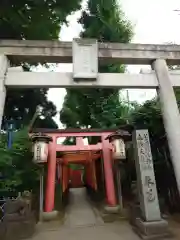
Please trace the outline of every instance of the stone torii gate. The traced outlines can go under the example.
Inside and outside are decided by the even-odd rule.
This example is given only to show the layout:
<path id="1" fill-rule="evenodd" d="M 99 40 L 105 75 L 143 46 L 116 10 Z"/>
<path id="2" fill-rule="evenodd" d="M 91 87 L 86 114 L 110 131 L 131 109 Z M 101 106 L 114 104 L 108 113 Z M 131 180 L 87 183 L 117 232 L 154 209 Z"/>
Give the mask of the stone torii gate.
<path id="1" fill-rule="evenodd" d="M 175 65 L 180 63 L 180 45 L 159 45 L 137 44 L 101 43 L 97 43 L 97 41 L 92 39 L 74 39 L 73 42 L 43 41 L 30 41 L 24 40 L 20 41 L 12 40 L 0 40 L 0 123 L 1 125 L 6 95 L 6 88 L 40 88 L 44 87 L 49 88 L 104 88 L 152 88 L 157 89 L 161 104 L 163 119 L 169 145 L 170 152 L 179 192 L 180 192 L 180 116 L 173 88 L 180 87 L 180 77 L 177 72 L 169 72 L 167 64 Z M 73 73 L 65 73 L 51 72 L 47 73 L 15 71 L 14 68 L 10 68 L 9 61 L 14 60 L 22 62 L 28 62 L 73 63 Z M 137 74 L 119 73 L 98 73 L 98 61 L 102 64 L 110 63 L 131 64 L 148 64 L 152 66 L 153 72 Z"/>

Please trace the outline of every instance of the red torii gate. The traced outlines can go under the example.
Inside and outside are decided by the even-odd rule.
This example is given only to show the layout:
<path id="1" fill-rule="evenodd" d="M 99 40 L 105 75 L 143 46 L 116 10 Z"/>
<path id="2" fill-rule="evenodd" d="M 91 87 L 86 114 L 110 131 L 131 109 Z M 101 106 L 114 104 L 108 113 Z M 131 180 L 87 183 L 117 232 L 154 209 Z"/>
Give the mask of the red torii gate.
<path id="1" fill-rule="evenodd" d="M 77 162 L 87 161 L 87 157 L 88 153 L 90 159 L 101 157 L 96 152 L 100 151 L 102 153 L 104 168 L 104 173 L 106 194 L 106 198 L 108 206 L 114 206 L 117 204 L 115 190 L 113 174 L 112 165 L 112 156 L 111 154 L 112 146 L 106 138 L 111 134 L 117 130 L 110 130 L 88 129 L 61 129 L 57 130 L 51 129 L 35 129 L 31 132 L 36 133 L 42 133 L 52 138 L 52 140 L 49 144 L 48 168 L 46 188 L 45 201 L 45 212 L 52 212 L 54 209 L 55 187 L 56 169 L 56 165 L 57 161 L 64 161 Z M 66 146 L 61 144 L 57 144 L 57 139 L 65 137 L 76 137 L 76 145 Z M 95 137 L 93 136 L 101 137 L 101 142 L 94 145 L 84 145 L 83 141 L 83 137 Z M 57 152 L 61 152 L 65 153 L 65 157 L 57 159 L 56 154 Z M 82 153 L 85 153 L 85 157 L 83 161 Z M 63 184 L 67 185 L 66 183 Z"/>

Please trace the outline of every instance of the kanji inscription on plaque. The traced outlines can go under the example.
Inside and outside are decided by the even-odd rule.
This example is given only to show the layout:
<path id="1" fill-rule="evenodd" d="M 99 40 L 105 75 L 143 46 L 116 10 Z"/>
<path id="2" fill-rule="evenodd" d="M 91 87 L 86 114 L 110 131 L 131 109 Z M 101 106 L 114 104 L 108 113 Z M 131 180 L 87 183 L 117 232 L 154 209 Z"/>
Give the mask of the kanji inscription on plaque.
<path id="1" fill-rule="evenodd" d="M 139 152 L 139 157 L 142 164 L 142 166 L 144 170 L 148 169 L 152 169 L 153 168 L 152 157 L 151 151 L 150 149 L 149 138 L 147 134 L 142 134 L 144 135 L 138 134 L 137 139 L 137 145 Z"/>
<path id="2" fill-rule="evenodd" d="M 97 40 L 91 39 L 75 39 L 74 38 L 72 47 L 73 53 L 73 78 L 77 80 L 85 81 L 88 80 L 92 80 L 96 81 L 98 76 L 98 45 Z"/>

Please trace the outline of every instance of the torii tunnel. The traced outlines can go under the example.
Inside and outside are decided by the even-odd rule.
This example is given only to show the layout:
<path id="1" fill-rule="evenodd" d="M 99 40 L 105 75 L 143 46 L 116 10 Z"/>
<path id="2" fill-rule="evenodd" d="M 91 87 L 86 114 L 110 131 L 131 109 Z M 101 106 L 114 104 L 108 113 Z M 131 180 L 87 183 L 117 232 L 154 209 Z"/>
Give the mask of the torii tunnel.
<path id="1" fill-rule="evenodd" d="M 98 178 L 103 175 L 105 188 L 105 196 L 106 204 L 110 206 L 116 206 L 117 203 L 112 165 L 113 160 L 112 155 L 112 145 L 107 138 L 110 135 L 115 131 L 108 130 L 79 129 L 47 130 L 49 129 L 37 129 L 32 131 L 35 133 L 42 133 L 47 136 L 51 137 L 51 141 L 48 146 L 48 161 L 43 164 L 47 164 L 47 179 L 45 187 L 45 201 L 44 212 L 51 212 L 54 210 L 55 194 L 55 190 L 56 174 L 58 171 L 58 180 L 62 187 L 62 192 L 64 193 L 68 190 L 71 174 L 72 174 L 69 167 L 68 168 L 69 164 L 79 164 L 83 165 L 84 171 L 84 177 L 83 179 L 85 186 L 89 187 L 95 191 L 98 191 Z M 75 138 L 75 145 L 64 145 L 61 143 L 59 144 L 57 140 L 61 138 L 69 138 L 68 137 Z M 91 144 L 85 145 L 83 139 L 83 138 L 87 137 L 99 137 L 100 141 L 96 144 Z"/>

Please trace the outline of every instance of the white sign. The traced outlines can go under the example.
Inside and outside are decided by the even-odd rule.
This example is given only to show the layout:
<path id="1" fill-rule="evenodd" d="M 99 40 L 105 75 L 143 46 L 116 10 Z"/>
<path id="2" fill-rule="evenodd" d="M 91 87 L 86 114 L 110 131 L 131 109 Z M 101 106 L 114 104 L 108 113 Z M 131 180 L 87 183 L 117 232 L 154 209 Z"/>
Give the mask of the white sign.
<path id="1" fill-rule="evenodd" d="M 48 143 L 47 143 L 43 141 L 36 141 L 35 143 L 34 141 L 33 148 L 34 157 L 33 159 L 35 163 L 42 163 L 47 162 L 48 154 Z"/>
<path id="2" fill-rule="evenodd" d="M 124 140 L 122 139 L 114 139 L 113 141 L 112 139 L 113 153 L 113 158 L 116 159 L 125 159 L 126 157 L 126 153 Z"/>
<path id="3" fill-rule="evenodd" d="M 97 40 L 89 39 L 74 39 L 73 42 L 73 78 L 77 80 L 84 80 L 88 79 L 92 80 L 96 80 L 98 75 L 98 47 Z"/>

